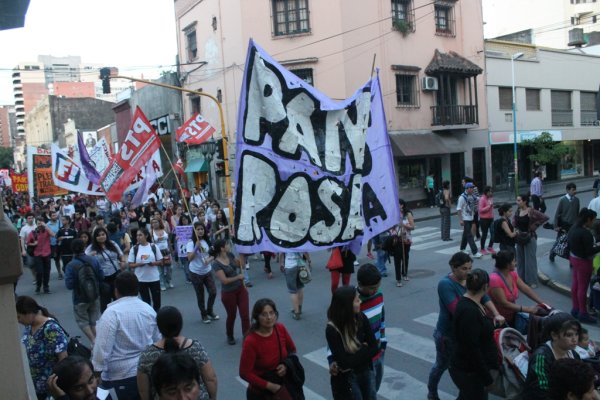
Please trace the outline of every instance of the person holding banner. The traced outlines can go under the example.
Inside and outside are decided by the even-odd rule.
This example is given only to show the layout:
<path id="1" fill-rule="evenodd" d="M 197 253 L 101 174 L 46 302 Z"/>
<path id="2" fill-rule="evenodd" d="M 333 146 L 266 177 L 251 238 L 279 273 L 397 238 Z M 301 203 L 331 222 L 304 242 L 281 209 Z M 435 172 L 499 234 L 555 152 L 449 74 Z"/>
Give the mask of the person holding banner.
<path id="1" fill-rule="evenodd" d="M 146 228 L 139 228 L 137 232 L 137 243 L 129 254 L 128 260 L 129 266 L 133 271 L 137 277 L 139 282 L 139 290 L 141 299 L 148 304 L 151 304 L 155 311 L 159 311 L 161 304 L 160 275 L 158 267 L 162 265 L 163 256 L 157 246 L 149 242 L 150 234 Z"/>
<path id="2" fill-rule="evenodd" d="M 187 258 L 187 243 L 190 241 L 193 234 L 193 227 L 190 226 L 191 222 L 189 216 L 186 214 L 182 214 L 177 220 L 177 225 L 174 229 L 175 235 L 175 246 L 177 250 L 175 252 L 184 271 L 186 278 L 186 283 L 190 284 L 192 283 L 189 268 L 189 261 Z"/>
<path id="3" fill-rule="evenodd" d="M 234 326 L 236 314 L 239 310 L 242 328 L 242 336 L 247 333 L 250 325 L 249 316 L 249 297 L 248 292 L 242 282 L 244 281 L 244 275 L 240 267 L 240 263 L 231 252 L 230 244 L 223 240 L 218 240 L 214 242 L 209 253 L 214 259 L 212 267 L 218 280 L 221 282 L 221 299 L 227 313 L 226 326 L 227 342 L 231 345 L 235 345 L 236 341 L 234 337 Z"/>
<path id="4" fill-rule="evenodd" d="M 215 259 L 208 254 L 210 246 L 209 242 L 209 238 L 205 228 L 201 223 L 196 222 L 193 227 L 195 232 L 192 236 L 192 240 L 186 244 L 187 258 L 189 262 L 190 278 L 195 290 L 199 310 L 200 310 L 202 321 L 206 324 L 219 320 L 219 316 L 213 312 L 213 308 L 215 301 L 217 292 L 211 267 L 211 263 Z M 208 292 L 208 300 L 205 304 L 204 287 Z"/>
<path id="5" fill-rule="evenodd" d="M 394 261 L 396 284 L 397 287 L 403 287 L 402 280 L 409 281 L 408 274 L 407 276 L 410 248 L 412 243 L 411 231 L 415 229 L 415 226 L 412 211 L 407 208 L 406 202 L 401 198 L 399 201 L 402 218 L 401 223 L 392 229 L 391 234 L 398 237 L 392 253 Z"/>
<path id="6" fill-rule="evenodd" d="M 161 285 L 161 291 L 164 291 L 168 288 L 174 288 L 172 281 L 172 275 L 171 254 L 168 240 L 169 236 L 161 217 L 160 216 L 160 212 L 156 211 L 154 216 L 151 221 L 151 226 L 152 240 L 156 245 L 162 254 L 163 258 L 163 262 L 161 266 L 159 266 Z"/>

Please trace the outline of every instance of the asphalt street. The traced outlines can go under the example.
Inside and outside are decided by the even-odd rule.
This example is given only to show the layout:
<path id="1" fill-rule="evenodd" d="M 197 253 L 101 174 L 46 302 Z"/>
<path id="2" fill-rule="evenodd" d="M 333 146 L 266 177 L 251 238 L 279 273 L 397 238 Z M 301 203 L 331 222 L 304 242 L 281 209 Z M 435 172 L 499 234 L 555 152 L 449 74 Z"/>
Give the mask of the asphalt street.
<path id="1" fill-rule="evenodd" d="M 411 280 L 401 288 L 395 287 L 392 266 L 388 264 L 390 276 L 384 279 L 381 286 L 385 299 L 387 334 L 389 343 L 385 358 L 384 380 L 379 395 L 379 399 L 425 399 L 428 373 L 435 358 L 435 349 L 432 335 L 438 311 L 437 281 L 449 272 L 448 259 L 458 249 L 461 232 L 456 216 L 452 220 L 451 242 L 440 241 L 440 220 L 436 219 L 417 222 L 417 228 L 413 234 L 413 245 L 410 255 L 409 276 Z M 281 322 L 288 328 L 295 342 L 307 375 L 305 390 L 307 399 L 327 399 L 331 397 L 325 354 L 326 311 L 330 300 L 330 278 L 325 266 L 328 256 L 327 251 L 313 254 L 313 281 L 306 286 L 302 319 L 298 321 L 291 319 L 291 305 L 284 278 L 278 269 L 277 263 L 273 263 L 274 279 L 268 280 L 263 270 L 262 261 L 252 256 L 250 273 L 254 286 L 249 288 L 251 306 L 259 298 L 270 297 L 278 304 Z M 214 366 L 219 380 L 219 399 L 244 399 L 245 386 L 238 376 L 238 369 L 241 346 L 240 323 L 236 321 L 237 345 L 231 346 L 226 343 L 224 321 L 225 313 L 218 296 L 215 309 L 222 319 L 208 325 L 202 324 L 192 285 L 185 284 L 183 270 L 175 267 L 174 274 L 175 288 L 162 293 L 162 304 L 177 306 L 184 315 L 184 336 L 199 339 L 206 348 Z M 72 334 L 81 334 L 74 321 L 70 293 L 58 279 L 53 266 L 50 288 L 53 293 L 46 295 L 35 295 L 36 299 L 58 317 L 61 323 Z M 544 301 L 562 310 L 570 310 L 570 298 L 541 284 L 537 290 Z M 551 230 L 539 229 L 538 259 L 540 263 L 547 263 L 547 255 L 555 236 Z M 440 398 L 454 399 L 458 393 L 449 376 L 445 374 L 440 385 Z M 26 270 L 17 287 L 18 294 L 35 296 L 31 274 Z M 491 271 L 494 263 L 489 255 L 474 261 L 474 266 Z M 557 199 L 549 199 L 547 215 L 553 216 Z M 586 207 L 591 198 L 590 192 L 581 194 L 581 205 Z M 593 338 L 600 339 L 600 328 L 589 327 Z M 553 268 L 568 268 L 566 261 L 558 259 Z M 361 263 L 368 262 L 365 245 L 359 259 Z M 531 300 L 521 297 L 518 302 L 530 306 Z"/>

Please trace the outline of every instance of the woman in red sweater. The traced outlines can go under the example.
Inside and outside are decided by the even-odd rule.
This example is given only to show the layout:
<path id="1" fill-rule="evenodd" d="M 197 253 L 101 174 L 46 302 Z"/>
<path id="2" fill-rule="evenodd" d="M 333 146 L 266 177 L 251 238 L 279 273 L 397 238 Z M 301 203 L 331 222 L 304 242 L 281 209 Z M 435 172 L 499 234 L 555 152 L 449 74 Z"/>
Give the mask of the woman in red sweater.
<path id="1" fill-rule="evenodd" d="M 287 369 L 283 362 L 288 355 L 296 352 L 296 347 L 285 327 L 278 322 L 278 313 L 275 303 L 270 299 L 262 298 L 254 304 L 251 317 L 252 325 L 244 341 L 241 355 L 239 373 L 241 378 L 248 382 L 247 400 L 269 399 L 276 394 L 278 399 L 293 399 L 283 384 Z"/>

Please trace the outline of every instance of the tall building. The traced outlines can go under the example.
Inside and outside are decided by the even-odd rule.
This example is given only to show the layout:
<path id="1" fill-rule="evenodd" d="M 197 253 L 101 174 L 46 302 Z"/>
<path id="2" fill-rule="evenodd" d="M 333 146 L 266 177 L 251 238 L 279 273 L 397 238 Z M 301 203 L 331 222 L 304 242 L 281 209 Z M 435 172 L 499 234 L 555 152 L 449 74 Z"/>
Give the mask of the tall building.
<path id="1" fill-rule="evenodd" d="M 393 151 L 398 184 L 404 199 L 415 203 L 424 201 L 425 177 L 431 169 L 439 186 L 442 180 L 450 180 L 455 194 L 461 192 L 461 178 L 471 174 L 480 186 L 490 182 L 491 159 L 488 145 L 484 69 L 483 20 L 480 0 L 371 0 L 338 0 L 320 1 L 298 0 L 273 0 L 258 2 L 233 0 L 225 6 L 219 0 L 176 0 L 175 7 L 179 59 L 181 63 L 180 80 L 185 88 L 204 91 L 220 99 L 225 110 L 228 131 L 233 134 L 248 41 L 251 37 L 280 63 L 333 99 L 343 99 L 350 96 L 371 77 L 373 65 L 379 68 L 384 104 Z M 186 118 L 198 111 L 208 120 L 218 126 L 217 109 L 212 101 L 195 96 L 184 96 L 184 113 Z"/>
<path id="2" fill-rule="evenodd" d="M 0 147 L 12 147 L 12 132 L 11 115 L 15 113 L 14 107 L 10 105 L 0 106 Z"/>

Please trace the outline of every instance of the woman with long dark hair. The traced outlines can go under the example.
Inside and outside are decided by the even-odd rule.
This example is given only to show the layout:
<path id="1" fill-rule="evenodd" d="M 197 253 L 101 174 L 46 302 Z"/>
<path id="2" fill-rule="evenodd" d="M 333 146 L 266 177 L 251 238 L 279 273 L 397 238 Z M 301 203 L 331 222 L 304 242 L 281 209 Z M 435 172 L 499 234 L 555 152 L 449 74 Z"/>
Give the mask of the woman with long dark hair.
<path id="1" fill-rule="evenodd" d="M 242 328 L 242 334 L 245 335 L 249 328 L 249 295 L 243 283 L 244 279 L 244 275 L 240 268 L 240 264 L 231 252 L 230 245 L 224 240 L 219 239 L 215 241 L 209 253 L 214 259 L 212 267 L 216 277 L 221 283 L 221 299 L 227 313 L 226 326 L 227 342 L 231 345 L 235 345 L 236 341 L 234 337 L 234 326 L 236 315 L 239 310 Z"/>
<path id="2" fill-rule="evenodd" d="M 124 264 L 123 253 L 117 243 L 109 239 L 109 234 L 106 228 L 102 227 L 98 227 L 93 231 L 91 244 L 85 250 L 86 255 L 96 258 L 100 265 L 104 275 L 104 286 L 102 287 L 100 300 L 101 306 L 101 311 L 104 312 L 111 301 L 116 300 L 114 292 L 114 282 L 117 276 L 124 268 Z"/>
<path id="3" fill-rule="evenodd" d="M 281 390 L 292 399 L 300 399 L 289 392 L 284 384 L 288 372 L 284 361 L 290 353 L 296 353 L 296 347 L 290 335 L 284 325 L 278 322 L 278 313 L 276 305 L 271 299 L 264 298 L 257 301 L 253 306 L 250 330 L 244 339 L 239 368 L 240 377 L 248 382 L 247 400 L 258 400 L 268 398 L 274 394 L 282 395 Z"/>
<path id="4" fill-rule="evenodd" d="M 161 286 L 162 292 L 168 288 L 173 288 L 172 277 L 171 254 L 169 244 L 169 234 L 160 215 L 160 212 L 157 211 L 155 215 L 151 220 L 151 228 L 152 240 L 160 251 L 163 257 L 163 263 L 159 267 Z"/>
<path id="5" fill-rule="evenodd" d="M 569 230 L 567 238 L 570 252 L 569 257 L 569 261 L 572 268 L 572 282 L 571 287 L 572 307 L 571 314 L 582 323 L 596 323 L 596 319 L 589 315 L 587 308 L 586 296 L 593 269 L 592 260 L 595 254 L 600 252 L 600 247 L 596 246 L 594 238 L 591 229 L 596 219 L 596 212 L 587 208 L 583 208 L 579 213 L 578 217 L 573 227 Z"/>
<path id="6" fill-rule="evenodd" d="M 519 275 L 523 281 L 533 288 L 537 288 L 538 278 L 538 272 L 536 252 L 537 252 L 537 236 L 536 232 L 537 228 L 547 222 L 549 217 L 529 206 L 529 195 L 521 194 L 516 200 L 518 209 L 515 214 L 513 224 L 518 232 L 516 239 L 516 246 L 517 266 Z"/>
<path id="7" fill-rule="evenodd" d="M 406 202 L 401 198 L 399 202 L 402 215 L 402 221 L 391 230 L 391 235 L 396 236 L 396 244 L 393 249 L 394 265 L 395 269 L 396 285 L 398 287 L 403 287 L 402 280 L 409 281 L 408 272 L 409 255 L 412 242 L 412 237 L 411 233 L 415 228 L 414 218 L 411 210 L 407 208 Z"/>
<path id="8" fill-rule="evenodd" d="M 139 281 L 139 291 L 141 299 L 152 306 L 157 312 L 160 308 L 161 304 L 160 275 L 158 267 L 162 264 L 162 255 L 159 249 L 154 244 L 150 243 L 150 234 L 146 228 L 139 228 L 137 232 L 137 243 L 130 252 L 128 258 L 129 267 L 132 269 Z"/>
<path id="9" fill-rule="evenodd" d="M 195 232 L 192 236 L 192 240 L 188 242 L 186 250 L 189 263 L 190 274 L 190 278 L 195 290 L 199 310 L 200 310 L 202 321 L 206 324 L 219 319 L 219 315 L 215 314 L 213 309 L 217 293 L 211 265 L 215 258 L 208 254 L 210 249 L 210 240 L 205 228 L 200 222 L 195 222 L 193 227 Z M 205 303 L 204 289 L 208 290 L 208 301 Z"/>
<path id="10" fill-rule="evenodd" d="M 512 221 L 513 210 L 511 204 L 505 203 L 499 206 L 498 210 L 500 221 L 497 226 L 495 223 L 496 228 L 494 234 L 494 241 L 499 244 L 500 250 L 508 250 L 516 253 L 515 246 L 515 237 L 518 235 L 513 226 Z"/>
<path id="11" fill-rule="evenodd" d="M 337 289 L 333 295 L 327 312 L 328 322 L 326 329 L 326 339 L 332 354 L 331 361 L 337 363 L 337 374 L 331 376 L 331 386 L 334 400 L 376 400 L 374 372 L 371 358 L 379 352 L 379 348 L 368 319 L 360 310 L 360 301 L 355 286 L 344 286 Z"/>
<path id="12" fill-rule="evenodd" d="M 98 380 L 95 376 L 93 366 L 90 360 L 76 355 L 71 355 L 62 360 L 55 365 L 53 369 L 53 373 L 48 380 L 48 388 L 52 398 L 60 400 L 97 400 L 96 396 L 98 385 Z"/>
<path id="13" fill-rule="evenodd" d="M 441 239 L 444 241 L 450 241 L 451 217 L 451 201 L 450 182 L 446 179 L 442 184 L 442 190 L 441 194 L 443 203 L 439 205 L 440 209 L 441 221 Z"/>
<path id="14" fill-rule="evenodd" d="M 150 382 L 152 367 L 156 361 L 162 354 L 180 352 L 190 355 L 196 363 L 200 372 L 200 395 L 197 399 L 202 400 L 215 399 L 217 396 L 217 378 L 207 353 L 203 346 L 196 340 L 190 339 L 181 335 L 181 331 L 183 327 L 183 318 L 180 312 L 177 308 L 170 306 L 165 306 L 158 311 L 156 318 L 157 326 L 163 338 L 157 342 L 147 347 L 140 355 L 138 365 L 137 379 L 138 389 L 141 400 L 149 400 L 154 398 L 155 389 L 151 387 Z"/>
<path id="15" fill-rule="evenodd" d="M 52 373 L 52 369 L 57 362 L 67 357 L 67 347 L 68 339 L 63 329 L 54 319 L 47 309 L 38 304 L 33 298 L 26 296 L 21 296 L 16 299 L 16 310 L 18 322 L 25 326 L 21 340 L 24 346 L 28 358 L 30 371 L 38 400 L 45 400 L 48 395 L 47 381 Z"/>

